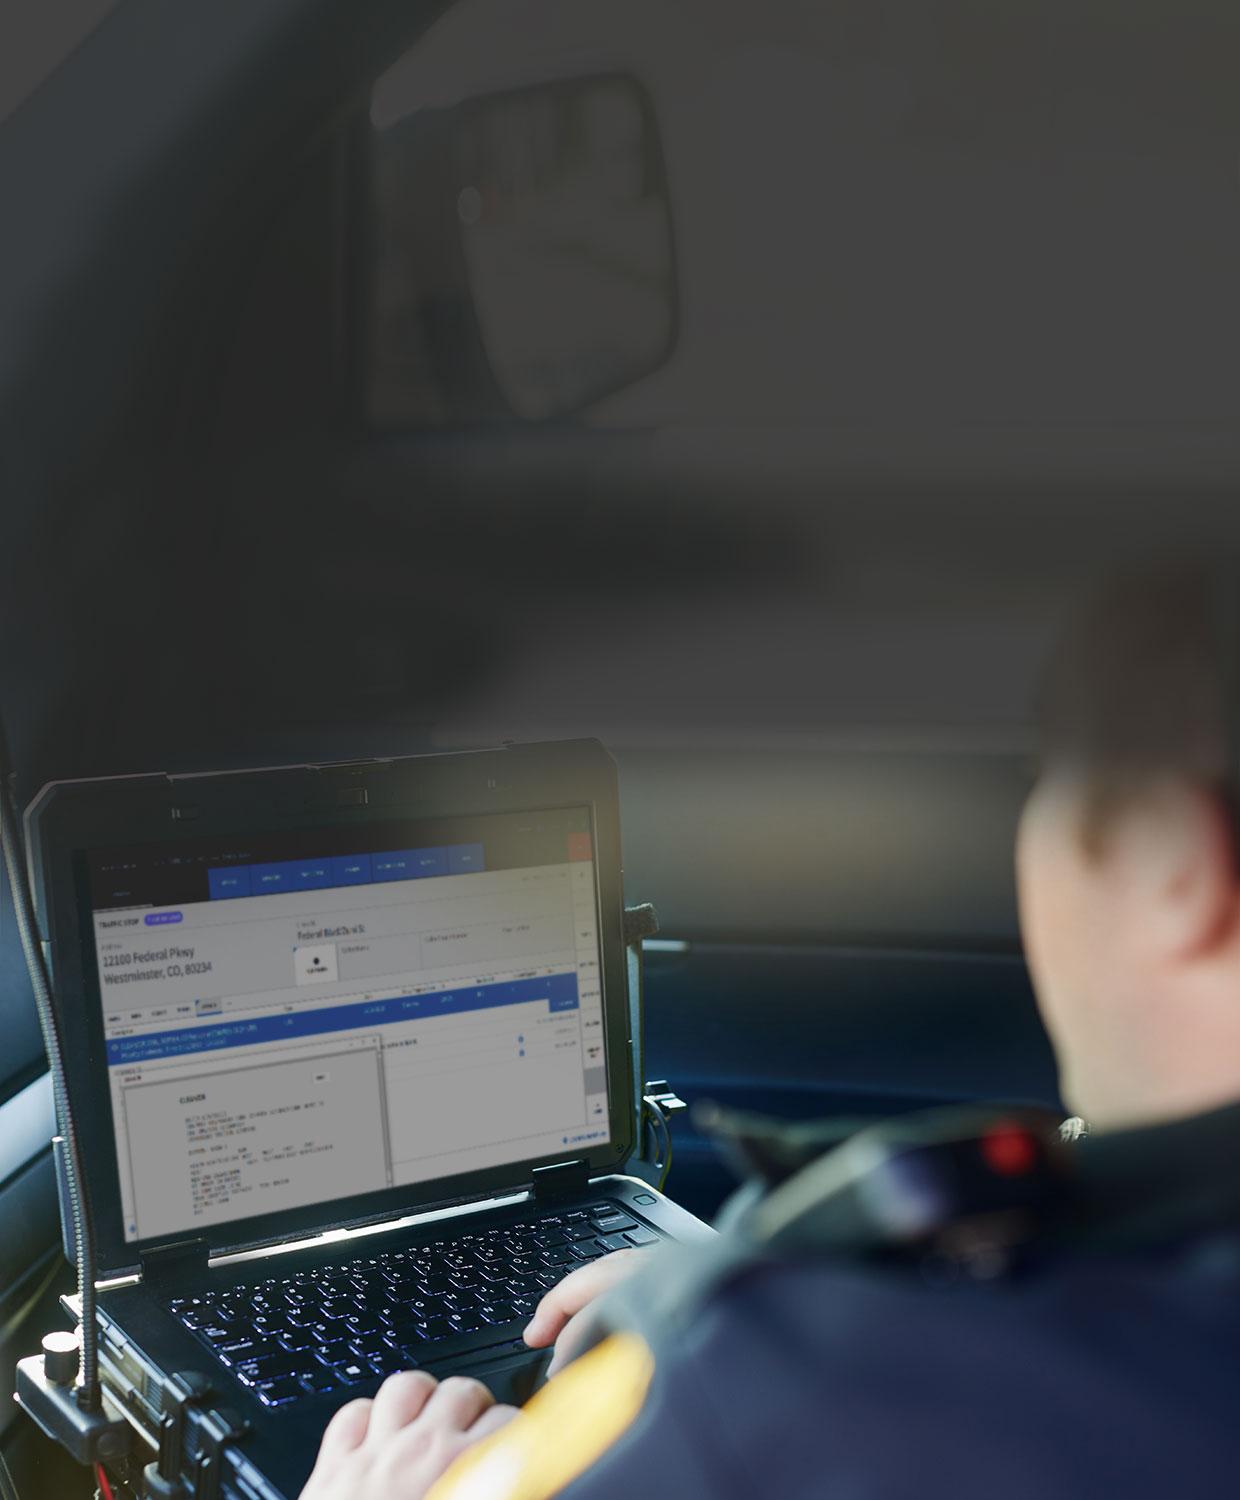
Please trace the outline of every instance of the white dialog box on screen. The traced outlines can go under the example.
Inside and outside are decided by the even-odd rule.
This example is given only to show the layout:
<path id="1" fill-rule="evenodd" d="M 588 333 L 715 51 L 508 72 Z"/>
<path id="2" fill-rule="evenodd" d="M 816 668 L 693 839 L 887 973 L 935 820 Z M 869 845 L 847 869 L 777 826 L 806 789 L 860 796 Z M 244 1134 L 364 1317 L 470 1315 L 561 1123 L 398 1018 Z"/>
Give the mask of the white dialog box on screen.
<path id="1" fill-rule="evenodd" d="M 338 980 L 337 949 L 336 944 L 321 944 L 296 947 L 294 951 L 296 981 L 298 985 L 333 982 Z"/>

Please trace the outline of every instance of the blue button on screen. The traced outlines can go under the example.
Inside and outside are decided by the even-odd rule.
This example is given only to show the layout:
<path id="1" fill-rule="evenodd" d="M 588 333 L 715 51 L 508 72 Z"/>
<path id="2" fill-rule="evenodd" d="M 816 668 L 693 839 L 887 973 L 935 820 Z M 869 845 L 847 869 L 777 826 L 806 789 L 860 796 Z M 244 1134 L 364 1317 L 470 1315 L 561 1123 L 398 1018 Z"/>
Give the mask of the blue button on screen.
<path id="1" fill-rule="evenodd" d="M 484 846 L 480 843 L 275 862 L 257 865 L 208 869 L 209 894 L 213 900 L 374 883 L 472 873 L 484 870 Z"/>
<path id="2" fill-rule="evenodd" d="M 449 873 L 456 874 L 471 873 L 484 870 L 483 844 L 479 843 L 454 846 L 449 846 L 448 853 Z"/>
<path id="3" fill-rule="evenodd" d="M 368 883 L 372 880 L 371 857 L 368 853 L 361 855 L 337 856 L 331 860 L 331 884 L 337 886 Z"/>
<path id="4" fill-rule="evenodd" d="M 423 878 L 448 875 L 447 849 L 441 848 L 431 848 L 412 851 L 412 875 Z"/>
<path id="5" fill-rule="evenodd" d="M 251 893 L 251 867 L 245 867 L 208 869 L 209 892 L 211 899 L 223 899 L 241 897 L 248 897 Z"/>

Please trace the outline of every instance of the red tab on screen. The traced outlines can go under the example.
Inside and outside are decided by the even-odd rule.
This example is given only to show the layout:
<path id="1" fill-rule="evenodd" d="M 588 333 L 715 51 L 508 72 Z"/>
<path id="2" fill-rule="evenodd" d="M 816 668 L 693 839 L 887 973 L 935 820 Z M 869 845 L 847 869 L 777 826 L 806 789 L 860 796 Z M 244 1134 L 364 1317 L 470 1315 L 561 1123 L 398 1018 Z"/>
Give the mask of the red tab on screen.
<path id="1" fill-rule="evenodd" d="M 588 832 L 574 832 L 567 835 L 568 856 L 569 862 L 582 861 L 588 861 L 592 859 L 592 848 L 591 837 Z"/>

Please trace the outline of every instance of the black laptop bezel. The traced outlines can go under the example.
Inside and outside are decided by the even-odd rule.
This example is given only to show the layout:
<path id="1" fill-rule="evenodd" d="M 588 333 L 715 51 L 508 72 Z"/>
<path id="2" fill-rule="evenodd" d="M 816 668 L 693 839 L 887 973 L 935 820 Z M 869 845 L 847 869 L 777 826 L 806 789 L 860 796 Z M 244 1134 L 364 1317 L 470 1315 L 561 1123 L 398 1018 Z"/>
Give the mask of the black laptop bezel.
<path id="1" fill-rule="evenodd" d="M 27 811 L 27 829 L 38 913 L 46 937 L 64 1044 L 66 1076 L 82 1147 L 84 1170 L 92 1187 L 100 1272 L 112 1276 L 137 1270 L 143 1251 L 181 1239 L 202 1240 L 208 1256 L 308 1237 L 325 1230 L 396 1219 L 406 1214 L 519 1192 L 530 1187 L 536 1169 L 569 1160 L 583 1161 L 591 1176 L 616 1171 L 631 1154 L 634 1132 L 617 777 L 615 763 L 596 740 L 511 745 L 493 750 L 187 776 L 156 775 L 48 784 Z M 139 1240 L 126 1241 L 85 861 L 90 850 L 266 831 L 583 807 L 591 812 L 597 887 L 609 1118 L 609 1140 L 598 1145 L 429 1182 L 385 1189 L 328 1205 L 312 1205 Z"/>

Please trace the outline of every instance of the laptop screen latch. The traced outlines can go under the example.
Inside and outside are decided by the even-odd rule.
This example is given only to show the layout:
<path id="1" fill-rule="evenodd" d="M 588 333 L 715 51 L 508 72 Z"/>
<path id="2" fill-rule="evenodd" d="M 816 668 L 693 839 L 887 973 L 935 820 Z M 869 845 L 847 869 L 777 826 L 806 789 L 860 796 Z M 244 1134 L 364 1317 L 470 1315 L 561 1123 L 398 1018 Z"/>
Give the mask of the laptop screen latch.
<path id="1" fill-rule="evenodd" d="M 532 1178 L 532 1195 L 536 1203 L 548 1203 L 560 1201 L 586 1191 L 589 1184 L 589 1172 L 585 1160 L 574 1160 L 533 1169 Z"/>
<path id="2" fill-rule="evenodd" d="M 144 1250 L 139 1254 L 143 1283 L 152 1287 L 169 1284 L 197 1271 L 206 1272 L 208 1260 L 208 1246 L 204 1238 L 194 1238 L 158 1245 Z"/>

